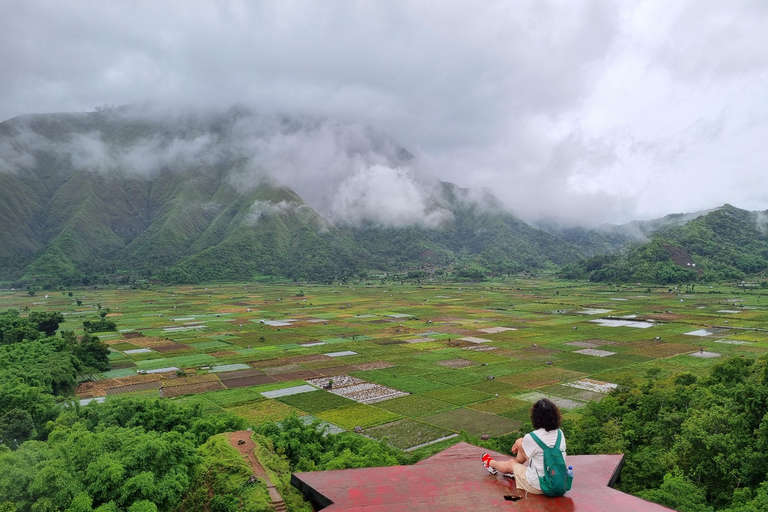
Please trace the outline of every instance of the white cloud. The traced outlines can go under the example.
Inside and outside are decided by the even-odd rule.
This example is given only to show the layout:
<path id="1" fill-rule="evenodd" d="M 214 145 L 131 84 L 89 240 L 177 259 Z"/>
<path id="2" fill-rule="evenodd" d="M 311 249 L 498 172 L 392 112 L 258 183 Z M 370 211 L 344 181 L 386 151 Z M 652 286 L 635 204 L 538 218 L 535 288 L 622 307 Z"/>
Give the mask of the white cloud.
<path id="1" fill-rule="evenodd" d="M 451 212 L 439 206 L 427 192 L 425 186 L 416 182 L 404 168 L 392 168 L 380 165 L 360 167 L 356 173 L 342 182 L 332 200 L 331 214 L 334 221 L 356 225 L 367 221 L 377 225 L 401 227 L 411 225 L 417 225 L 434 228 L 447 221 L 451 220 L 453 216 Z"/>
<path id="2" fill-rule="evenodd" d="M 264 113 L 331 119 L 300 135 L 286 131 L 244 147 L 260 156 L 260 164 L 279 175 L 314 205 L 328 209 L 326 190 L 334 190 L 361 168 L 392 164 L 343 151 L 355 140 L 339 140 L 339 136 L 369 140 L 362 125 L 386 133 L 420 158 L 413 174 L 425 173 L 465 187 L 487 187 L 516 212 L 528 218 L 547 216 L 584 222 L 620 221 L 713 207 L 726 202 L 750 209 L 765 209 L 768 202 L 768 146 L 768 4 L 763 0 L 654 0 L 645 2 L 526 0 L 518 2 L 492 1 L 476 5 L 456 1 L 318 2 L 279 0 L 261 2 L 198 0 L 115 2 L 50 2 L 31 0 L 9 4 L 0 18 L 0 119 L 27 113 L 90 110 L 96 105 L 152 102 L 158 108 L 218 109 L 241 103 Z M 190 134 L 181 153 L 205 156 L 216 140 L 198 140 Z M 0 164 L 29 165 L 30 156 L 0 146 Z M 85 140 L 80 158 L 96 166 L 100 148 Z M 135 169 L 155 166 L 136 153 Z M 161 140 L 157 147 L 172 159 L 174 149 Z"/>

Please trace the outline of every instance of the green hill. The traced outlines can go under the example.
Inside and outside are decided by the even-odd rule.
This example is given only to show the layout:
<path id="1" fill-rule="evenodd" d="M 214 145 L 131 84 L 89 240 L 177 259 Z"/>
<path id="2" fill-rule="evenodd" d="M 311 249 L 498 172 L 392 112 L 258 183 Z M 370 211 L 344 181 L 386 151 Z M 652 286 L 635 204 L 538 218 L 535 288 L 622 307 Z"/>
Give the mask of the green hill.
<path id="1" fill-rule="evenodd" d="M 630 281 L 669 283 L 700 281 L 738 280 L 746 276 L 763 272 L 768 268 L 768 235 L 766 231 L 765 212 L 750 212 L 726 205 L 682 224 L 671 223 L 662 226 L 652 233 L 649 240 L 633 245 L 621 254 L 599 255 L 578 264 L 569 266 L 562 272 L 565 277 L 588 277 L 592 280 L 625 282 Z"/>

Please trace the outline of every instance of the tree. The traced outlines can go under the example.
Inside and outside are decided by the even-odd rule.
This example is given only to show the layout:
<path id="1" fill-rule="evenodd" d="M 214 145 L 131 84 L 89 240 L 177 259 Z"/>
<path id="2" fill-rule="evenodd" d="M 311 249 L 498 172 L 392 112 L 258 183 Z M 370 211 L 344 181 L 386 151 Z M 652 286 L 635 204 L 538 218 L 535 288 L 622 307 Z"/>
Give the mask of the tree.
<path id="1" fill-rule="evenodd" d="M 98 336 L 92 335 L 85 333 L 79 342 L 74 345 L 73 349 L 73 353 L 81 362 L 84 367 L 93 368 L 99 371 L 106 371 L 110 369 L 109 358 L 109 346 L 102 342 Z"/>
<path id="2" fill-rule="evenodd" d="M 642 498 L 664 505 L 680 512 L 703 512 L 712 511 L 712 507 L 706 505 L 706 497 L 703 489 L 699 488 L 683 475 L 681 471 L 678 469 L 671 473 L 664 474 L 663 482 L 659 489 L 652 489 L 641 492 L 637 494 Z"/>
<path id="3" fill-rule="evenodd" d="M 64 322 L 64 316 L 59 312 L 38 312 L 36 311 L 29 314 L 30 321 L 36 324 L 38 330 L 42 332 L 47 336 L 53 336 L 58 329 L 60 324 Z"/>
<path id="4" fill-rule="evenodd" d="M 0 416 L 0 442 L 14 449 L 23 442 L 32 437 L 34 430 L 34 423 L 32 417 L 28 411 L 20 408 L 15 408 Z"/>

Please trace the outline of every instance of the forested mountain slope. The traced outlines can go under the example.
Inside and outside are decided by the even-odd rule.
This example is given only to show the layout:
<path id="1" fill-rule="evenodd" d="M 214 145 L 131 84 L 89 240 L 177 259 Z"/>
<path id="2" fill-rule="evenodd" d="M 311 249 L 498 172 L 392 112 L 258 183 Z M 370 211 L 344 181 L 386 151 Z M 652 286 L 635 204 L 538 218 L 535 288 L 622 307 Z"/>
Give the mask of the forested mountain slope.
<path id="1" fill-rule="evenodd" d="M 768 269 L 768 234 L 766 230 L 766 212 L 749 212 L 727 204 L 685 223 L 665 225 L 652 233 L 648 241 L 634 245 L 623 254 L 600 255 L 564 269 L 563 275 L 571 277 L 587 277 L 596 281 L 634 281 L 672 283 L 694 281 L 714 281 L 740 279 L 746 276 L 762 272 Z"/>
<path id="2" fill-rule="evenodd" d="M 337 216 L 331 223 L 281 181 L 284 162 L 293 159 L 311 168 L 312 146 L 306 156 L 296 156 L 299 146 L 275 155 L 273 146 L 287 145 L 284 140 L 302 133 L 307 145 L 331 136 L 336 137 L 335 148 L 353 161 L 366 160 L 399 169 L 413 158 L 406 150 L 365 131 L 355 139 L 339 128 L 306 119 L 266 118 L 235 109 L 222 114 L 165 118 L 127 111 L 22 116 L 0 124 L 0 278 L 26 281 L 80 283 L 122 275 L 159 278 L 175 282 L 193 282 L 270 275 L 297 279 L 332 280 L 372 269 L 415 268 L 425 264 L 454 264 L 476 266 L 486 271 L 505 272 L 577 261 L 583 252 L 564 240 L 536 229 L 507 212 L 491 196 L 476 198 L 449 183 L 421 193 L 444 218 L 438 223 L 386 224 L 386 220 L 349 222 Z"/>

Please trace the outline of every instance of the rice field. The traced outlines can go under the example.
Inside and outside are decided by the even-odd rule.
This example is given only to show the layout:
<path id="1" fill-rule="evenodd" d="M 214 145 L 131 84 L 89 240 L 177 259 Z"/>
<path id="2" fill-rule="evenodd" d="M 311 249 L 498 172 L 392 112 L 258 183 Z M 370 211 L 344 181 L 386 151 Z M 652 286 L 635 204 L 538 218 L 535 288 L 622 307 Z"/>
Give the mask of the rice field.
<path id="1" fill-rule="evenodd" d="M 559 403 L 572 418 L 591 400 L 600 400 L 619 382 L 629 378 L 642 383 L 652 370 L 662 377 L 681 372 L 701 373 L 728 356 L 755 357 L 768 351 L 768 294 L 759 289 L 725 284 L 702 287 L 706 292 L 682 296 L 672 288 L 612 285 L 519 277 L 491 283 L 386 283 L 361 281 L 345 285 L 231 283 L 202 286 L 159 286 L 138 290 L 123 288 L 75 289 L 49 293 L 44 301 L 23 291 L 0 290 L 0 308 L 27 311 L 62 311 L 66 320 L 60 329 L 82 332 L 82 321 L 98 319 L 99 308 L 110 308 L 109 319 L 115 321 L 120 332 L 98 333 L 109 347 L 112 370 L 78 388 L 80 398 L 147 396 L 200 404 L 207 414 L 229 410 L 253 423 L 284 418 L 288 414 L 319 418 L 339 429 L 364 428 L 364 434 L 404 449 L 437 440 L 464 430 L 472 434 L 497 436 L 512 432 L 526 421 L 531 402 L 545 396 Z M 302 386 L 311 386 L 316 391 L 288 394 Z"/>

